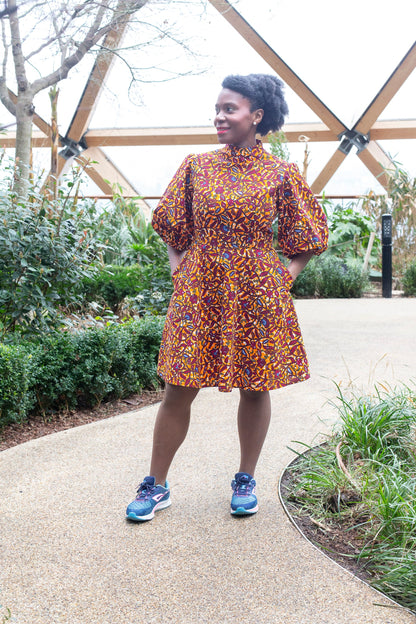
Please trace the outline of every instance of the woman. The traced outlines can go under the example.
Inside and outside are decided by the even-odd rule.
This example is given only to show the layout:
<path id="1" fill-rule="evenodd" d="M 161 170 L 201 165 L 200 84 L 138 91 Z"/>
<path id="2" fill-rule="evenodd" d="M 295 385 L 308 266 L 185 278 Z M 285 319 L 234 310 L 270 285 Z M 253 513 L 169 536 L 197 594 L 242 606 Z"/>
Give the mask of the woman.
<path id="1" fill-rule="evenodd" d="M 191 404 L 201 387 L 214 386 L 225 393 L 239 387 L 238 427 L 241 456 L 239 469 L 232 483 L 231 514 L 236 515 L 254 514 L 258 509 L 254 477 L 255 469 L 269 425 L 271 413 L 269 391 L 309 378 L 308 366 L 301 335 L 289 290 L 294 280 L 312 256 L 325 250 L 327 243 L 327 227 L 325 215 L 295 165 L 284 162 L 265 151 L 256 136 L 280 129 L 288 112 L 280 80 L 273 76 L 254 74 L 247 76 L 228 76 L 223 82 L 216 106 L 215 124 L 219 142 L 226 144 L 224 148 L 203 154 L 191 155 L 186 158 L 172 180 L 153 215 L 153 227 L 167 244 L 174 288 L 166 319 L 157 369 L 167 386 L 155 423 L 150 473 L 139 486 L 136 498 L 127 508 L 127 518 L 134 521 L 152 520 L 155 511 L 168 507 L 171 503 L 167 475 L 171 463 L 188 430 Z M 278 220 L 278 241 L 282 251 L 290 260 L 287 268 L 280 262 L 272 243 L 272 222 Z"/>

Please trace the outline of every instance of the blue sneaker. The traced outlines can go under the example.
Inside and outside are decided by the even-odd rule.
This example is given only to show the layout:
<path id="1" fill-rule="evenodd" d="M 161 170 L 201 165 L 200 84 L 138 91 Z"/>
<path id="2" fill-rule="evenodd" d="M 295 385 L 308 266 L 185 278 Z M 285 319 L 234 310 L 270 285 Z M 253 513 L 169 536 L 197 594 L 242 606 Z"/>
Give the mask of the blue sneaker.
<path id="1" fill-rule="evenodd" d="M 232 481 L 231 486 L 233 490 L 233 493 L 231 501 L 231 515 L 244 515 L 253 514 L 258 511 L 258 507 L 257 498 L 255 494 L 256 482 L 249 473 L 240 472 L 235 475 L 235 479 Z"/>
<path id="2" fill-rule="evenodd" d="M 155 484 L 155 478 L 148 475 L 140 485 L 137 491 L 137 495 L 134 501 L 129 504 L 126 510 L 126 518 L 133 521 L 145 521 L 150 520 L 154 517 L 154 513 L 171 505 L 170 492 L 168 482 L 165 482 L 165 487 Z"/>

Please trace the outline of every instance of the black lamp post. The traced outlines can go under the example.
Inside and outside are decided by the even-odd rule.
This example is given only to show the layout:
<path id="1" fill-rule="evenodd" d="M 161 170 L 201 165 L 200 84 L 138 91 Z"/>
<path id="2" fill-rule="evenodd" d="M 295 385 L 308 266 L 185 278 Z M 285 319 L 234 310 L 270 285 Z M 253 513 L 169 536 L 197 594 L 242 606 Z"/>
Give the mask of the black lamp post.
<path id="1" fill-rule="evenodd" d="M 384 214 L 382 217 L 382 296 L 385 298 L 392 298 L 392 214 Z"/>

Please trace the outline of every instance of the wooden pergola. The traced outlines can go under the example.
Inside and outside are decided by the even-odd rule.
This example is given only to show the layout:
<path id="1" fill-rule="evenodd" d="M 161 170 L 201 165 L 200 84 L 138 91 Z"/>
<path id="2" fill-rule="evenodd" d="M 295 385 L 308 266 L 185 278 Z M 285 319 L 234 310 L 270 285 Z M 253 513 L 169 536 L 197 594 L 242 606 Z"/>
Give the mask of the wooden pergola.
<path id="1" fill-rule="evenodd" d="M 416 139 L 416 120 L 379 121 L 380 115 L 416 67 L 416 41 L 352 128 L 348 128 L 315 94 L 306 84 L 264 40 L 227 0 L 209 0 L 214 7 L 287 85 L 296 93 L 319 118 L 321 122 L 307 123 L 290 123 L 282 127 L 288 142 L 297 142 L 302 135 L 308 137 L 309 142 L 334 142 L 335 151 L 310 186 L 315 193 L 319 195 L 353 148 L 358 157 L 384 187 L 387 182 L 384 171 L 393 163 L 377 141 L 385 139 Z M 217 144 L 216 130 L 212 127 L 89 129 L 90 123 L 115 57 L 110 51 L 117 48 L 128 24 L 127 19 L 117 30 L 108 33 L 87 80 L 66 135 L 58 137 L 62 148 L 59 154 L 58 175 L 62 175 L 73 162 L 86 166 L 86 172 L 99 188 L 104 196 L 111 196 L 114 185 L 122 186 L 124 197 L 138 197 L 140 193 L 103 151 L 102 147 L 125 146 L 200 145 Z M 51 147 L 51 125 L 35 114 L 34 124 L 38 129 L 33 132 L 32 145 L 36 147 Z M 15 134 L 10 132 L 0 138 L 0 144 L 4 147 L 15 147 Z M 142 207 L 148 212 L 148 205 L 142 201 Z"/>

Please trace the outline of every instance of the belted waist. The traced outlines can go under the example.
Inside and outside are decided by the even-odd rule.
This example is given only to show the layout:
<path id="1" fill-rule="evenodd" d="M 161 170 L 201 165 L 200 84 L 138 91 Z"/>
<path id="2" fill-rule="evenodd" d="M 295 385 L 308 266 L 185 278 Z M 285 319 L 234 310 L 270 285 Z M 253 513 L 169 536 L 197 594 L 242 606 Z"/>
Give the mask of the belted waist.
<path id="1" fill-rule="evenodd" d="M 271 231 L 266 231 L 245 232 L 240 230 L 226 229 L 225 225 L 224 228 L 206 229 L 195 229 L 194 234 L 193 243 L 208 249 L 217 249 L 220 247 L 245 248 L 268 248 L 272 247 L 273 235 Z"/>

